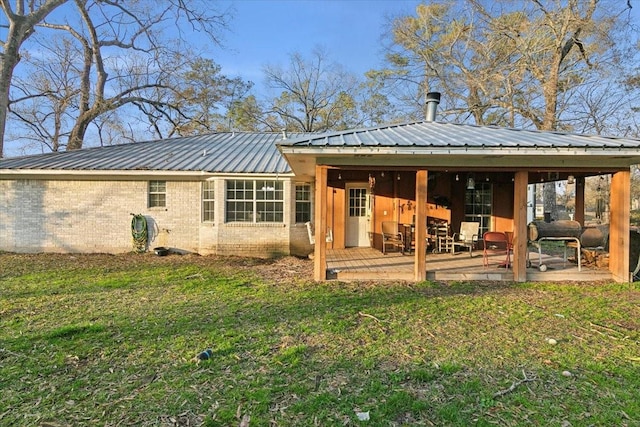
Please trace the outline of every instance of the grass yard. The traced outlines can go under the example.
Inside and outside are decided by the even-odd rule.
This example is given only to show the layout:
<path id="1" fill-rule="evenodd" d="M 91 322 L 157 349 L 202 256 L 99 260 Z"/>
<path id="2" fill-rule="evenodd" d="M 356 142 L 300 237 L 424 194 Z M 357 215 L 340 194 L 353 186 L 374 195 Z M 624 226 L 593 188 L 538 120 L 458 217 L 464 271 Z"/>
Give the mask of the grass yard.
<path id="1" fill-rule="evenodd" d="M 0 255 L 0 426 L 341 426 L 490 426 L 640 426 L 640 284 L 460 283 L 312 283 L 312 262 L 293 258 L 269 261 L 217 257 L 132 255 Z M 211 359 L 199 361 L 194 356 L 210 347 Z"/>

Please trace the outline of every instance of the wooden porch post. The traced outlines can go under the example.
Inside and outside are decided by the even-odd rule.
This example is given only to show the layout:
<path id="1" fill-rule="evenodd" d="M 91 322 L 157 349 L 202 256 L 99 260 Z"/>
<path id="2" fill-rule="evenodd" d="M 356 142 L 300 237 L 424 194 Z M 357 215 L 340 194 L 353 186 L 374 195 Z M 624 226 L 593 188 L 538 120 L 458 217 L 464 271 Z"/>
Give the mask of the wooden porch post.
<path id="1" fill-rule="evenodd" d="M 629 267 L 630 214 L 630 169 L 612 174 L 610 193 L 610 223 L 609 246 L 609 269 L 617 282 L 629 282 L 630 278 Z"/>
<path id="2" fill-rule="evenodd" d="M 527 232 L 527 197 L 528 175 L 528 171 L 516 171 L 514 178 L 514 213 L 513 246 L 514 254 L 512 268 L 513 266 L 514 280 L 517 282 L 526 282 L 526 263 L 527 243 L 528 239 Z"/>
<path id="3" fill-rule="evenodd" d="M 574 220 L 578 222 L 583 226 L 585 222 L 585 177 L 575 177 L 575 209 Z"/>
<path id="4" fill-rule="evenodd" d="M 325 166 L 316 165 L 315 186 L 315 217 L 314 221 L 315 237 L 314 260 L 314 281 L 326 281 L 326 245 L 327 217 L 327 182 L 328 168 Z"/>
<path id="5" fill-rule="evenodd" d="M 415 228 L 415 247 L 414 270 L 414 278 L 416 282 L 423 281 L 426 279 L 426 236 L 427 196 L 427 188 L 428 170 L 418 170 L 416 173 L 416 210 L 415 215 L 416 219 Z"/>

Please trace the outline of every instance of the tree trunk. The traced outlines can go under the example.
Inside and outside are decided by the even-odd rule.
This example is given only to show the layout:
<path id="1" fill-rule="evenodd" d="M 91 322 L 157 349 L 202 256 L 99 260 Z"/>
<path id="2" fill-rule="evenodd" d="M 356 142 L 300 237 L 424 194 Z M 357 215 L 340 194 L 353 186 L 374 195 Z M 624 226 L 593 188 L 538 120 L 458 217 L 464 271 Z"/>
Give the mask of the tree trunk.
<path id="1" fill-rule="evenodd" d="M 32 11 L 27 15 L 24 14 L 24 3 L 21 1 L 16 2 L 15 11 L 11 10 L 10 5 L 2 1 L 0 6 L 9 23 L 3 52 L 0 56 L 0 158 L 4 157 L 4 141 L 6 126 L 7 115 L 9 110 L 9 96 L 14 69 L 20 60 L 19 50 L 23 43 L 34 31 L 35 26 L 45 18 L 50 13 L 59 6 L 65 3 L 68 0 L 47 0 L 37 9 Z"/>
<path id="2" fill-rule="evenodd" d="M 543 185 L 543 211 L 545 215 L 549 214 L 552 220 L 558 220 L 558 212 L 556 198 L 556 193 L 555 182 L 550 182 Z"/>
<path id="3" fill-rule="evenodd" d="M 91 122 L 98 114 L 92 114 L 91 115 L 92 111 L 86 111 L 78 117 L 74 126 L 70 134 L 69 139 L 67 145 L 67 151 L 77 150 L 82 148 L 85 135 L 88 127 Z"/>
<path id="4" fill-rule="evenodd" d="M 9 25 L 9 29 L 6 42 L 3 53 L 0 57 L 0 158 L 2 158 L 4 153 L 4 139 L 7 115 L 9 110 L 9 95 L 13 73 L 16 66 L 20 60 L 19 49 L 24 40 L 28 37 L 29 29 L 26 25 L 26 21 L 24 17 L 16 15 Z"/>
<path id="5" fill-rule="evenodd" d="M 12 57 L 11 56 L 12 54 L 7 51 L 4 52 L 4 57 L 0 55 L 0 133 L 0 158 L 2 158 L 4 153 L 4 139 L 9 103 L 9 93 L 11 84 L 10 84 L 15 66 L 19 60 L 16 49 L 15 56 L 15 60 L 11 61 Z"/>

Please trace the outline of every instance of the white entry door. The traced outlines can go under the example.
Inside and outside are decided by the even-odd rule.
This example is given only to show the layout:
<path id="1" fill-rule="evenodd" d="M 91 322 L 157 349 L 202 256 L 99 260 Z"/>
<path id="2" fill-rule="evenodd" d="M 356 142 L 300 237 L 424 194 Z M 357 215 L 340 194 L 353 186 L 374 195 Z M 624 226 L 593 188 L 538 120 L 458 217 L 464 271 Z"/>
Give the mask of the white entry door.
<path id="1" fill-rule="evenodd" d="M 369 190 L 367 184 L 347 184 L 346 189 L 346 213 L 345 236 L 345 246 L 350 247 L 366 247 L 370 245 L 369 237 L 368 233 L 370 228 L 371 211 L 370 206 Z"/>

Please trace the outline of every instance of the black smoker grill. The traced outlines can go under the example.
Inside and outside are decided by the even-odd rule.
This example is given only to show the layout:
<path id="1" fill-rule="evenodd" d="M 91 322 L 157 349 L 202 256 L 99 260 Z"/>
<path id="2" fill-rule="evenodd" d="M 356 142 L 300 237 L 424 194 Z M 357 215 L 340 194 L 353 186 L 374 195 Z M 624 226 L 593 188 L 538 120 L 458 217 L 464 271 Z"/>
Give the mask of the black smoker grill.
<path id="1" fill-rule="evenodd" d="M 547 266 L 542 263 L 542 253 L 541 242 L 546 241 L 564 241 L 564 264 L 566 267 L 567 257 L 567 248 L 571 247 L 577 250 L 576 254 L 578 271 L 581 271 L 581 248 L 580 237 L 582 232 L 582 228 L 579 222 L 568 220 L 559 220 L 550 222 L 538 221 L 531 222 L 528 226 L 528 239 L 529 245 L 536 248 L 539 256 L 538 269 L 542 272 L 547 271 Z M 529 251 L 527 251 L 527 267 L 531 267 L 531 262 L 529 258 Z"/>

